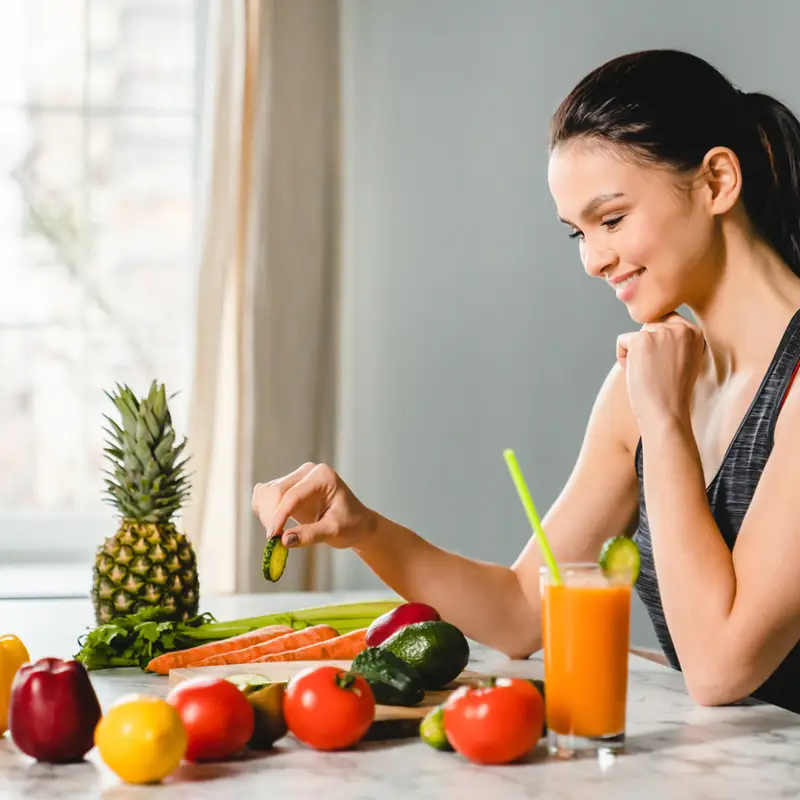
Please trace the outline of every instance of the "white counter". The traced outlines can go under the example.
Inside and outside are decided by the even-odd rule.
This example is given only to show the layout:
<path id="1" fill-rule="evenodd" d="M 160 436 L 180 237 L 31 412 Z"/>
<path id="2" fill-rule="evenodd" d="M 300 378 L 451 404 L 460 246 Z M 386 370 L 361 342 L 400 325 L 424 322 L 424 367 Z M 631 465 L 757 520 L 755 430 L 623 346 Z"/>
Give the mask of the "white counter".
<path id="1" fill-rule="evenodd" d="M 695 706 L 686 692 L 679 673 L 631 655 L 628 715 L 628 752 L 605 765 L 594 759 L 563 762 L 548 758 L 541 746 L 526 763 L 501 767 L 475 767 L 453 753 L 436 752 L 415 739 L 365 743 L 347 752 L 323 754 L 304 748 L 287 735 L 272 751 L 243 760 L 196 766 L 186 765 L 160 787 L 136 787 L 123 785 L 91 752 L 84 763 L 64 766 L 39 765 L 18 752 L 7 738 L 0 741 L 0 798 L 84 799 L 125 800 L 137 798 L 227 799 L 257 797 L 298 800 L 458 800 L 512 798 L 619 800 L 646 798 L 674 800 L 795 797 L 800 793 L 800 716 L 770 706 L 758 705 L 708 709 Z M 33 658 L 48 655 L 67 657 L 75 654 L 77 637 L 93 619 L 88 600 L 0 601 L 0 633 L 15 632 L 27 642 Z M 366 598 L 365 594 L 291 594 L 209 599 L 202 606 L 220 619 L 233 619 L 278 610 Z M 135 690 L 164 696 L 168 692 L 167 678 L 147 675 L 135 669 L 91 673 L 103 708 L 115 697 Z M 513 661 L 483 648 L 474 647 L 471 668 L 486 672 L 543 678 L 542 660 Z"/>

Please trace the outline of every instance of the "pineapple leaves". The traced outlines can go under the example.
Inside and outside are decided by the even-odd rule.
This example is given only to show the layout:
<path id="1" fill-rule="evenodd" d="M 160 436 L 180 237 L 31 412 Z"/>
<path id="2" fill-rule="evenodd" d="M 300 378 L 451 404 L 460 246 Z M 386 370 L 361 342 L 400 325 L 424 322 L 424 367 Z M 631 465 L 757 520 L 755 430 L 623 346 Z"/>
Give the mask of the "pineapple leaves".
<path id="1" fill-rule="evenodd" d="M 140 521 L 167 523 L 190 495 L 191 486 L 184 469 L 190 458 L 179 460 L 187 444 L 186 438 L 176 445 L 176 433 L 172 426 L 167 393 L 164 385 L 153 380 L 146 396 L 139 400 L 128 386 L 117 384 L 113 393 L 105 392 L 119 413 L 122 425 L 104 413 L 107 426 L 102 429 L 106 436 L 103 451 L 108 460 L 105 483 L 104 500 L 115 506 L 124 517 Z"/>

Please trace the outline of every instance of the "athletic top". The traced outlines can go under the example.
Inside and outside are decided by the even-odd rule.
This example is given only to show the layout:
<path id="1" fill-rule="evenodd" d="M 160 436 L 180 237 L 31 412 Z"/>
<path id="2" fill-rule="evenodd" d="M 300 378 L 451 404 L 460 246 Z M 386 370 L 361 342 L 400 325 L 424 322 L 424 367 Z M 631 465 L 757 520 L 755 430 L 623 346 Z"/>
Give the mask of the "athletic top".
<path id="1" fill-rule="evenodd" d="M 791 319 L 750 406 L 727 450 L 716 474 L 707 489 L 707 497 L 712 514 L 729 549 L 733 549 L 738 533 L 772 449 L 775 424 L 789 388 L 800 366 L 800 309 Z M 647 610 L 663 652 L 673 668 L 680 670 L 680 664 L 665 619 L 654 561 L 644 493 L 642 443 L 640 438 L 636 451 L 635 462 L 639 485 L 639 525 L 634 537 L 641 551 L 641 567 L 636 589 Z M 770 677 L 752 694 L 753 698 L 800 713 L 800 642 L 794 647 Z"/>

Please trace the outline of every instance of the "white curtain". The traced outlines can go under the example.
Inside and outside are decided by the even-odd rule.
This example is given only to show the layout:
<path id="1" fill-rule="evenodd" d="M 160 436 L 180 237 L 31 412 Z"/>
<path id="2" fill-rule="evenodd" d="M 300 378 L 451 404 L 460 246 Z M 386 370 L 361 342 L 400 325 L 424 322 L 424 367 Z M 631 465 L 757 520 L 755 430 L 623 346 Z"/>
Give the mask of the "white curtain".
<path id="1" fill-rule="evenodd" d="M 322 548 L 293 552 L 281 583 L 272 586 L 260 576 L 264 533 L 249 507 L 253 485 L 290 471 L 305 460 L 332 461 L 338 300 L 339 126 L 339 10 L 337 0 L 212 0 L 209 11 L 201 159 L 202 190 L 201 239 L 198 272 L 195 366 L 188 434 L 194 490 L 184 518 L 186 531 L 198 551 L 201 594 L 327 588 L 327 571 Z"/>

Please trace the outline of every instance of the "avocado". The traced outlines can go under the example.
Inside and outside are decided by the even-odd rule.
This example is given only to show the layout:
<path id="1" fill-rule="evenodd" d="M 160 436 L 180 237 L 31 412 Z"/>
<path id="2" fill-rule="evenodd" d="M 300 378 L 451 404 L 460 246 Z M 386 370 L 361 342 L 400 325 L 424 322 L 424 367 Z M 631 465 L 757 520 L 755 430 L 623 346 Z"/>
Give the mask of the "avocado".
<path id="1" fill-rule="evenodd" d="M 273 683 L 265 686 L 255 687 L 247 687 L 245 694 L 254 712 L 254 730 L 248 745 L 255 750 L 269 749 L 279 739 L 288 733 L 283 711 L 283 701 L 286 687 L 284 683 Z"/>
<path id="2" fill-rule="evenodd" d="M 377 703 L 383 705 L 416 706 L 423 700 L 425 691 L 421 676 L 413 667 L 391 652 L 374 647 L 362 651 L 353 659 L 349 671 L 363 676 L 369 684 Z"/>
<path id="3" fill-rule="evenodd" d="M 379 647 L 392 653 L 413 667 L 421 676 L 425 689 L 432 690 L 443 688 L 456 678 L 467 665 L 470 654 L 469 644 L 461 631 L 452 624 L 442 621 L 426 621 L 408 625 L 400 629 L 382 643 Z"/>

